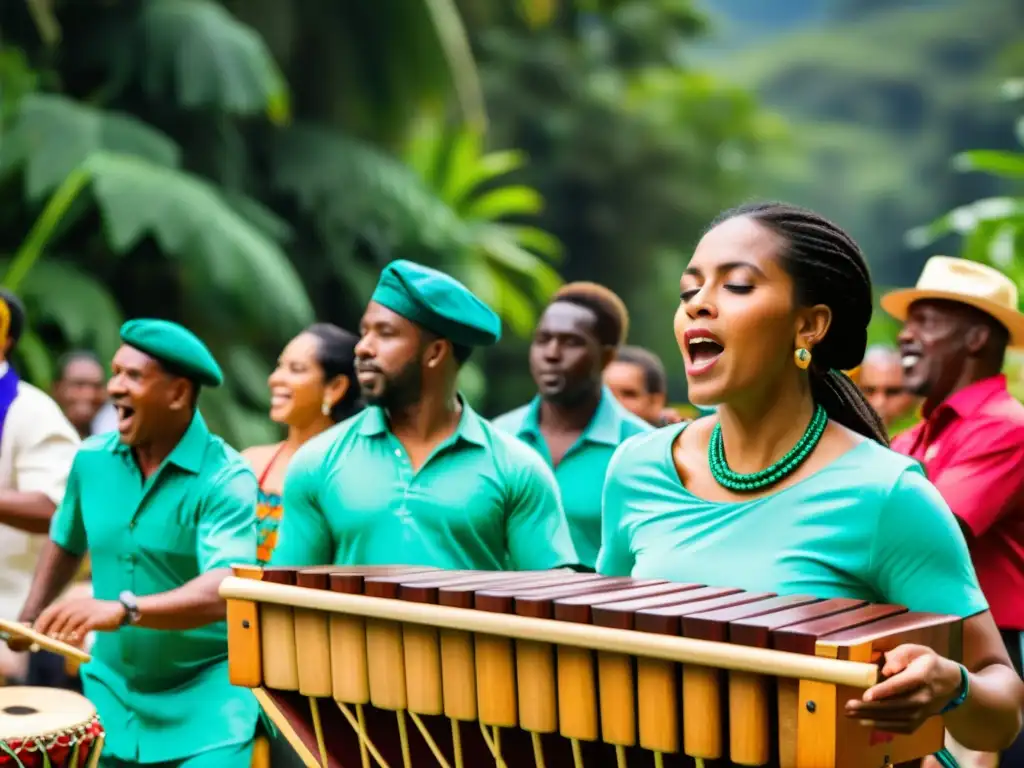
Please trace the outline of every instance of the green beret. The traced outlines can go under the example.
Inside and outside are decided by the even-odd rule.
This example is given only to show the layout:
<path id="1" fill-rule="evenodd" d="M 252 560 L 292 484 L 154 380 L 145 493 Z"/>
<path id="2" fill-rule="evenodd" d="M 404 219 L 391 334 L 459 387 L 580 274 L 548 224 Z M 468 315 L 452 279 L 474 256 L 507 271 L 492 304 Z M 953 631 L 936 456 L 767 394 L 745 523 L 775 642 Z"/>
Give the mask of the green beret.
<path id="1" fill-rule="evenodd" d="M 387 308 L 456 345 L 468 347 L 486 346 L 496 343 L 501 337 L 501 321 L 497 314 L 458 281 L 439 271 L 404 260 L 397 260 L 388 264 L 383 270 L 371 300 Z"/>
<path id="2" fill-rule="evenodd" d="M 122 342 L 143 352 L 158 360 L 169 371 L 187 378 L 203 386 L 216 387 L 223 383 L 223 374 L 218 364 L 204 343 L 191 332 L 182 326 L 172 322 L 156 319 L 133 319 L 124 323 L 119 331 Z"/>

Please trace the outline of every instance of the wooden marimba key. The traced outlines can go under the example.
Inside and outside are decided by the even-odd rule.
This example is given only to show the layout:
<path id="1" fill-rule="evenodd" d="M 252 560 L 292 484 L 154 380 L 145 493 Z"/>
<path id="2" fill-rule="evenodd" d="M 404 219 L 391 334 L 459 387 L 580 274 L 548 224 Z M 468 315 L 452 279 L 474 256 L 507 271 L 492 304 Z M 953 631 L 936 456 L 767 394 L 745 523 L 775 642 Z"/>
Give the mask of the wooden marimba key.
<path id="1" fill-rule="evenodd" d="M 232 682 L 255 688 L 274 719 L 303 721 L 282 728 L 309 766 L 560 766 L 761 765 L 800 768 L 883 766 L 917 759 L 943 747 L 942 719 L 934 718 L 909 737 L 876 733 L 845 717 L 842 704 L 876 682 L 879 655 L 901 643 L 923 643 L 952 658 L 959 659 L 961 620 L 860 601 L 753 593 L 731 588 L 559 572 L 506 573 L 417 569 L 314 568 L 260 574 L 241 570 L 221 588 L 229 603 L 229 653 Z M 286 680 L 265 660 L 274 649 L 257 620 L 245 626 L 243 616 L 270 618 L 271 636 L 281 636 L 283 623 L 274 612 L 293 611 L 294 676 Z M 316 710 L 343 714 L 335 727 L 317 723 Z M 289 689 L 310 701 L 305 708 L 288 705 Z M 263 673 L 252 649 L 263 651 Z"/>

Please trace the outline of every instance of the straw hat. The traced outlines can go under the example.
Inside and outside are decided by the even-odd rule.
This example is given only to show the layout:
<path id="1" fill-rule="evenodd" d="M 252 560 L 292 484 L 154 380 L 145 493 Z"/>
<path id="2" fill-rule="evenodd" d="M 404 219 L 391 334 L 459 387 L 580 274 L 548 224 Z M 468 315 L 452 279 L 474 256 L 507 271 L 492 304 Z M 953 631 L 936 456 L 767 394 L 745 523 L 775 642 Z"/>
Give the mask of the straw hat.
<path id="1" fill-rule="evenodd" d="M 969 305 L 995 318 L 1007 328 L 1010 334 L 1009 347 L 1024 348 L 1024 315 L 1018 309 L 1019 296 L 1016 284 L 1009 278 L 997 270 L 977 262 L 964 259 L 933 255 L 927 262 L 914 288 L 896 290 L 888 293 L 881 298 L 881 306 L 889 314 L 901 321 L 905 321 L 911 304 L 916 301 L 930 299 L 953 301 Z"/>

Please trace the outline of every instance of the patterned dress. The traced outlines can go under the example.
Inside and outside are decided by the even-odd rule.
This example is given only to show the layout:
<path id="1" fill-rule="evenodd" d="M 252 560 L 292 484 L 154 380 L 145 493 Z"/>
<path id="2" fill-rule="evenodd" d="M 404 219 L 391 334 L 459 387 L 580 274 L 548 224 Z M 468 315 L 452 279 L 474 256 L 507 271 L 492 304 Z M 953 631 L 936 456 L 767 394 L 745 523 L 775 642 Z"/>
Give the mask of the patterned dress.
<path id="1" fill-rule="evenodd" d="M 268 564 L 278 540 L 278 531 L 283 512 L 283 506 L 281 494 L 276 492 L 270 492 L 265 489 L 264 484 L 284 445 L 283 443 L 273 455 L 261 474 L 259 481 L 258 499 L 256 508 L 258 545 L 257 550 L 257 559 L 260 565 L 264 566 Z"/>

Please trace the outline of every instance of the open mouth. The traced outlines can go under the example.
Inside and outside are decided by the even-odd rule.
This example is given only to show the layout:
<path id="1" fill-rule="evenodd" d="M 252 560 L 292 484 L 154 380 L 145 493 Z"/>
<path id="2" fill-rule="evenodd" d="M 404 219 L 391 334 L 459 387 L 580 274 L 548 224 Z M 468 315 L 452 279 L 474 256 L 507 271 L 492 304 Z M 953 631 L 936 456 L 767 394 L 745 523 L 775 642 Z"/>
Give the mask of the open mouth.
<path id="1" fill-rule="evenodd" d="M 119 404 L 115 406 L 118 418 L 118 430 L 123 433 L 128 431 L 131 428 L 135 414 L 135 410 L 130 406 Z"/>
<path id="2" fill-rule="evenodd" d="M 901 362 L 903 369 L 905 373 L 909 372 L 921 361 L 921 355 L 914 353 L 907 353 L 902 355 Z"/>
<path id="3" fill-rule="evenodd" d="M 283 392 L 274 392 L 271 396 L 271 407 L 279 407 L 285 405 L 291 401 L 291 394 Z"/>
<path id="4" fill-rule="evenodd" d="M 686 340 L 687 358 L 688 356 L 687 374 L 694 375 L 704 373 L 712 367 L 724 351 L 724 345 L 715 337 L 708 333 L 694 332 L 687 335 Z"/>

